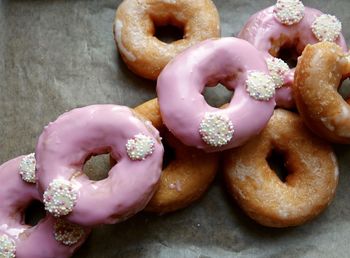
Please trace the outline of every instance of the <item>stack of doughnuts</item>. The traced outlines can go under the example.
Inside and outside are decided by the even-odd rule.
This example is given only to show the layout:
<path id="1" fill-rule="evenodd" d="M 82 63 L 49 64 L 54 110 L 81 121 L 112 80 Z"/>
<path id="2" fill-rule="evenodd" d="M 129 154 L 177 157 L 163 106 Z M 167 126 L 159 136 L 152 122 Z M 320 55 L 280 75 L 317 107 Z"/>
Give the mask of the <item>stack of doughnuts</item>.
<path id="1" fill-rule="evenodd" d="M 350 56 L 341 29 L 341 23 L 336 17 L 305 6 L 298 0 L 277 0 L 276 4 L 253 15 L 236 37 L 220 38 L 219 15 L 212 0 L 124 0 L 118 8 L 113 28 L 116 44 L 122 58 L 131 71 L 145 78 L 157 81 L 157 97 L 134 108 L 113 104 L 93 105 L 74 109 L 63 114 L 46 126 L 38 139 L 34 153 L 11 160 L 0 166 L 0 178 L 4 183 L 0 191 L 0 257 L 36 257 L 49 258 L 70 257 L 88 236 L 92 228 L 102 224 L 113 224 L 126 220 L 141 211 L 163 214 L 185 208 L 203 196 L 221 168 L 229 193 L 246 214 L 261 225 L 272 227 L 287 227 L 300 225 L 318 216 L 333 200 L 338 181 L 338 163 L 330 143 L 350 144 L 350 102 L 342 98 L 337 91 L 343 80 L 350 76 Z M 94 182 L 84 172 L 84 165 L 92 156 L 110 153 L 111 168 L 106 179 Z M 205 87 L 214 87 L 219 83 L 235 93 L 229 103 L 219 108 L 209 105 L 202 94 Z M 169 24 L 183 28 L 184 38 L 167 44 L 155 37 L 156 27 Z M 26 225 L 24 221 L 26 208 L 34 201 L 41 201 L 47 214 L 34 226 Z M 276 151 L 283 155 L 288 176 L 281 180 L 266 160 Z M 293 49 L 289 58 L 298 58 L 296 68 L 291 67 L 281 58 L 283 49 Z M 173 159 L 164 164 L 164 145 L 173 150 Z"/>
<path id="2" fill-rule="evenodd" d="M 286 227 L 300 225 L 314 218 L 326 208 L 333 199 L 338 180 L 338 163 L 329 142 L 347 143 L 350 132 L 348 125 L 350 110 L 346 102 L 337 92 L 340 82 L 350 75 L 348 51 L 340 21 L 334 16 L 304 5 L 300 0 L 277 0 L 276 4 L 252 15 L 236 37 L 218 38 L 213 33 L 195 44 L 189 43 L 185 50 L 181 49 L 171 58 L 160 62 L 158 56 L 165 58 L 175 53 L 169 50 L 179 44 L 183 45 L 183 39 L 169 44 L 162 42 L 154 36 L 156 26 L 165 23 L 180 26 L 178 8 L 187 8 L 192 1 L 135 1 L 129 0 L 122 3 L 117 12 L 114 28 L 115 41 L 122 58 L 130 69 L 140 76 L 151 79 L 143 70 L 149 68 L 156 71 L 148 62 L 152 59 L 152 65 L 157 65 L 157 92 L 159 106 L 156 111 L 149 110 L 152 101 L 137 107 L 145 109 L 144 115 L 159 128 L 165 128 L 171 136 L 194 150 L 198 149 L 207 153 L 208 157 L 220 156 L 223 162 L 222 170 L 229 193 L 249 216 L 262 225 L 273 227 Z M 215 87 L 218 83 L 235 92 L 231 100 L 225 107 L 217 108 L 208 104 L 202 94 L 205 87 Z M 284 180 L 280 179 L 266 160 L 276 151 L 283 155 L 288 175 Z M 185 21 L 184 40 L 191 38 L 187 25 L 194 21 Z M 193 13 L 198 11 L 198 5 L 207 6 L 207 1 L 196 1 Z M 195 172 L 191 178 L 205 186 Z M 206 9 L 208 20 L 213 18 L 213 10 Z M 149 205 L 162 196 L 157 192 Z M 179 174 L 171 178 L 172 182 L 183 177 Z M 208 25 L 206 33 L 212 32 L 213 26 Z M 160 212 L 175 211 L 170 209 L 154 210 Z M 135 25 L 141 16 L 144 23 Z M 291 109 L 299 113 L 284 110 L 277 108 Z M 160 189 L 165 190 L 162 179 Z M 294 68 L 291 60 L 298 64 Z M 131 35 L 139 39 L 133 41 Z M 198 14 L 198 21 L 203 17 Z M 151 46 L 160 45 L 155 49 Z"/>

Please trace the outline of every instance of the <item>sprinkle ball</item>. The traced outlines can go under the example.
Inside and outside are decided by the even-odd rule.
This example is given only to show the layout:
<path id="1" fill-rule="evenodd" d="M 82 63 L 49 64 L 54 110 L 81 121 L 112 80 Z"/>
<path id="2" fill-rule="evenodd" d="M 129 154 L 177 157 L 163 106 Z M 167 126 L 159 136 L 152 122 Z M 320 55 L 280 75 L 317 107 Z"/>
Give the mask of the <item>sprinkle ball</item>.
<path id="1" fill-rule="evenodd" d="M 23 158 L 21 161 L 20 166 L 20 175 L 21 175 L 23 180 L 29 183 L 34 183 L 36 182 L 35 169 L 36 163 L 35 159 L 35 155 L 36 154 L 32 153 Z"/>
<path id="2" fill-rule="evenodd" d="M 153 153 L 154 149 L 155 141 L 150 137 L 142 134 L 138 134 L 133 137 L 133 138 L 128 140 L 126 146 L 127 152 L 130 159 L 135 160 L 142 160 Z"/>
<path id="3" fill-rule="evenodd" d="M 78 225 L 71 223 L 65 221 L 61 219 L 57 219 L 54 225 L 54 236 L 57 241 L 60 242 L 65 245 L 70 246 L 74 245 L 75 244 L 82 238 L 84 234 L 84 230 Z"/>
<path id="4" fill-rule="evenodd" d="M 257 100 L 262 100 L 267 101 L 269 100 L 274 96 L 275 92 L 275 85 L 273 79 L 268 75 L 264 73 L 260 72 L 251 72 L 248 76 L 248 78 L 246 82 L 249 95 Z"/>
<path id="5" fill-rule="evenodd" d="M 266 60 L 270 74 L 275 85 L 275 88 L 278 89 L 282 87 L 284 83 L 284 79 L 288 72 L 289 72 L 289 68 L 288 66 L 282 59 L 271 57 Z"/>
<path id="6" fill-rule="evenodd" d="M 301 0 L 277 0 L 277 2 L 275 6 L 274 7 L 274 13 L 277 20 L 283 24 L 288 25 L 292 25 L 298 23 L 302 20 L 304 16 L 304 12 L 305 8 Z"/>
<path id="7" fill-rule="evenodd" d="M 74 187 L 74 186 L 70 181 L 62 179 L 55 179 L 50 183 L 43 196 L 43 200 L 45 205 L 45 209 L 56 217 L 63 216 L 69 214 L 72 210 L 74 206 L 77 199 L 78 191 Z"/>
<path id="8" fill-rule="evenodd" d="M 205 113 L 204 117 L 200 124 L 199 132 L 204 142 L 205 142 L 209 145 L 214 146 L 223 146 L 227 144 L 232 138 L 234 133 L 234 129 L 232 123 L 228 117 L 219 114 L 211 113 Z"/>
<path id="9" fill-rule="evenodd" d="M 334 16 L 326 14 L 323 14 L 316 18 L 315 20 L 311 26 L 312 31 L 317 39 L 320 41 L 327 41 L 332 42 L 336 41 L 340 34 L 341 34 L 342 26 L 341 22 Z"/>
<path id="10" fill-rule="evenodd" d="M 0 234 L 0 257 L 9 258 L 14 258 L 16 250 L 15 243 L 8 235 L 4 234 Z"/>

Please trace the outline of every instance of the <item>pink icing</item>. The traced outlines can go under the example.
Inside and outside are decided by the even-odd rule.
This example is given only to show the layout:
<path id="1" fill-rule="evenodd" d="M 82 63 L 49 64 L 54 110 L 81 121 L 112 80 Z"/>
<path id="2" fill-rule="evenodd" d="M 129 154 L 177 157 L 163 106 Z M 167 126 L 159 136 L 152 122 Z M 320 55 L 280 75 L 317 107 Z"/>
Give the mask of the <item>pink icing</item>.
<path id="1" fill-rule="evenodd" d="M 0 166 L 0 180 L 2 183 L 0 190 L 0 234 L 6 234 L 16 242 L 16 258 L 62 258 L 71 257 L 75 250 L 82 245 L 90 230 L 85 229 L 85 235 L 76 244 L 69 246 L 63 244 L 57 241 L 54 237 L 54 226 L 55 220 L 52 216 L 48 215 L 33 227 L 24 224 L 24 211 L 32 201 L 39 200 L 39 195 L 35 185 L 23 181 L 19 174 L 19 165 L 23 157 L 19 157 L 9 161 Z"/>
<path id="2" fill-rule="evenodd" d="M 78 197 L 72 212 L 64 218 L 69 221 L 84 225 L 97 225 L 103 223 L 109 224 L 121 221 L 133 215 L 144 208 L 152 196 L 154 192 L 161 173 L 162 159 L 164 150 L 159 137 L 159 132 L 149 123 L 140 120 L 130 108 L 114 105 L 94 105 L 75 109 L 62 115 L 54 122 L 49 124 L 44 130 L 39 139 L 36 150 L 38 184 L 39 190 L 42 194 L 54 179 L 61 178 L 71 181 L 78 187 Z M 82 172 L 84 163 L 91 154 L 96 155 L 106 153 L 110 151 L 112 157 L 118 162 L 109 172 L 108 178 L 100 181 L 92 181 Z M 126 150 L 126 141 L 141 133 L 151 137 L 155 141 L 154 152 L 143 160 L 132 161 L 128 156 Z"/>
<path id="3" fill-rule="evenodd" d="M 266 58 L 270 58 L 269 50 L 272 48 L 272 41 L 279 39 L 282 35 L 287 37 L 289 42 L 294 42 L 297 51 L 300 55 L 307 44 L 314 44 L 319 42 L 311 30 L 311 26 L 315 19 L 323 13 L 316 9 L 305 7 L 305 13 L 304 17 L 300 22 L 290 26 L 280 23 L 275 17 L 273 12 L 274 6 L 269 7 L 252 15 L 239 34 L 238 37 L 248 41 L 265 54 Z M 294 75 L 295 69 L 290 69 L 289 73 L 286 75 L 284 87 L 280 88 L 276 90 L 276 100 L 277 106 L 289 108 L 295 105 L 292 96 L 292 92 L 290 87 L 294 81 Z M 347 47 L 344 36 L 340 35 L 336 41 L 337 44 L 347 51 Z"/>
<path id="4" fill-rule="evenodd" d="M 213 40 L 207 40 L 187 49 L 175 58 L 167 65 L 158 78 L 157 85 L 157 90 L 161 113 L 164 122 L 171 132 L 185 144 L 199 148 L 209 152 L 218 151 L 240 146 L 262 130 L 272 115 L 275 104 L 274 97 L 268 101 L 259 101 L 251 98 L 246 89 L 246 81 L 249 71 L 258 71 L 269 74 L 264 57 L 254 46 L 243 40 L 235 38 L 222 38 Z M 198 131 L 201 122 L 206 112 L 213 112 L 226 115 L 231 121 L 235 131 L 231 140 L 226 145 L 219 147 L 210 146 L 203 141 Z M 208 105 L 202 94 L 204 87 L 216 85 L 218 81 L 229 89 L 235 91 L 228 108 L 222 109 L 215 108 Z"/>

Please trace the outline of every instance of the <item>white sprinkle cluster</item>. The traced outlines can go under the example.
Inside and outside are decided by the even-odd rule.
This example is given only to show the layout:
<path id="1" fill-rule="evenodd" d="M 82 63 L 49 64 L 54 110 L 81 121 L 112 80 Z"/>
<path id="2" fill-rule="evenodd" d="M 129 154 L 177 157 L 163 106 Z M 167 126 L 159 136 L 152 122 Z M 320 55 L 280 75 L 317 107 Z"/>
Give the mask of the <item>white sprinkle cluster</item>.
<path id="1" fill-rule="evenodd" d="M 36 183 L 35 167 L 36 165 L 35 155 L 36 154 L 32 153 L 23 158 L 20 163 L 19 168 L 19 172 L 22 178 L 25 182 L 32 183 Z"/>
<path id="2" fill-rule="evenodd" d="M 15 257 L 16 249 L 15 242 L 5 234 L 1 234 L 0 237 L 0 257 L 3 258 L 13 258 Z"/>
<path id="3" fill-rule="evenodd" d="M 145 158 L 153 153 L 155 148 L 155 144 L 154 140 L 150 137 L 140 133 L 136 135 L 132 138 L 127 141 L 126 146 L 127 153 L 131 160 L 144 160 Z"/>
<path id="4" fill-rule="evenodd" d="M 283 24 L 288 25 L 292 25 L 298 23 L 303 19 L 304 15 L 305 8 L 301 0 L 277 0 L 277 2 L 274 8 L 274 14 L 277 20 Z"/>
<path id="5" fill-rule="evenodd" d="M 201 122 L 199 128 L 199 132 L 201 136 L 203 141 L 207 144 L 215 147 L 219 147 L 225 145 L 232 139 L 234 132 L 233 124 L 228 117 L 220 114 L 206 112 Z"/>
<path id="6" fill-rule="evenodd" d="M 56 217 L 64 216 L 68 214 L 72 211 L 74 206 L 77 199 L 78 194 L 72 183 L 64 179 L 56 179 L 51 182 L 49 186 L 44 193 L 43 200 L 45 205 L 45 209 Z"/>
<path id="7" fill-rule="evenodd" d="M 267 101 L 271 99 L 274 96 L 275 92 L 275 84 L 271 76 L 261 72 L 254 71 L 249 74 L 246 82 L 247 86 L 247 90 L 251 97 L 257 100 L 262 100 Z"/>
<path id="8" fill-rule="evenodd" d="M 82 227 L 76 224 L 70 223 L 61 219 L 59 219 L 55 222 L 54 227 L 54 236 L 57 241 L 65 245 L 70 246 L 75 244 L 83 237 L 84 233 L 84 231 Z"/>
<path id="9" fill-rule="evenodd" d="M 326 41 L 333 42 L 338 38 L 340 34 L 342 29 L 342 25 L 340 21 L 335 16 L 327 14 L 323 14 L 318 17 L 315 20 L 311 26 L 312 31 L 316 38 L 320 41 Z"/>
<path id="10" fill-rule="evenodd" d="M 289 68 L 287 64 L 281 59 L 272 57 L 273 58 L 269 58 L 266 60 L 270 75 L 275 84 L 275 89 L 280 88 L 283 86 L 284 82 L 284 78 L 288 72 L 289 70 Z"/>

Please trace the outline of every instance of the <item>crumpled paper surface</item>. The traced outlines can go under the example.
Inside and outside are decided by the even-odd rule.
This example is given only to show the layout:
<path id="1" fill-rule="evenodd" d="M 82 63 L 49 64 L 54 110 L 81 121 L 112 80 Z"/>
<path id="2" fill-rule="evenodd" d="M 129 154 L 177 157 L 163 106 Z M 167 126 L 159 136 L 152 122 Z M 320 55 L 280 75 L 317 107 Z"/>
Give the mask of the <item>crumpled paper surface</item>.
<path id="1" fill-rule="evenodd" d="M 133 107 L 155 96 L 155 83 L 144 80 L 130 72 L 117 54 L 112 33 L 112 27 L 115 11 L 120 1 L 116 0 L 83 0 L 77 1 L 49 0 L 0 0 L 0 163 L 4 162 L 21 154 L 33 152 L 36 141 L 44 125 L 54 120 L 63 112 L 77 107 L 98 103 L 114 103 Z M 280 257 L 348 257 L 350 249 L 350 184 L 350 148 L 346 146 L 335 146 L 340 165 L 340 179 L 336 197 L 328 209 L 312 222 L 300 227 L 288 229 L 271 229 L 259 226 L 242 213 L 226 194 L 220 175 L 203 199 L 186 209 L 172 214 L 161 216 L 140 214 L 121 224 L 98 227 L 74 257 L 96 258 L 113 257 L 131 258 L 136 257 Z M 235 36 L 251 14 L 274 3 L 274 1 L 214 0 L 221 16 L 222 36 Z M 346 0 L 305 0 L 303 4 L 320 9 L 326 13 L 336 14 L 343 23 L 344 33 L 348 41 L 350 36 L 350 1 Z M 224 103 L 231 95 L 221 88 L 207 91 L 207 99 L 214 104 Z"/>

